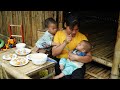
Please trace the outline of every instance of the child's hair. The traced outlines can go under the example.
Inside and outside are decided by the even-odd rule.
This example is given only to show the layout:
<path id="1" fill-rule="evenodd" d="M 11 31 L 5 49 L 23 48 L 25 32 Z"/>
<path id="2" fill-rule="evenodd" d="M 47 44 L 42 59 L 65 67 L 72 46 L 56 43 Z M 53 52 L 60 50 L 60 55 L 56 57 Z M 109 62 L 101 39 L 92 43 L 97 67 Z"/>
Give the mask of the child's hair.
<path id="1" fill-rule="evenodd" d="M 57 24 L 57 23 L 54 19 L 50 17 L 51 18 L 47 18 L 45 21 L 45 28 L 48 28 L 48 25 L 51 24 Z"/>
<path id="2" fill-rule="evenodd" d="M 92 49 L 92 45 L 89 41 L 85 40 L 81 41 L 85 43 L 85 48 L 84 48 L 86 52 L 88 52 Z"/>

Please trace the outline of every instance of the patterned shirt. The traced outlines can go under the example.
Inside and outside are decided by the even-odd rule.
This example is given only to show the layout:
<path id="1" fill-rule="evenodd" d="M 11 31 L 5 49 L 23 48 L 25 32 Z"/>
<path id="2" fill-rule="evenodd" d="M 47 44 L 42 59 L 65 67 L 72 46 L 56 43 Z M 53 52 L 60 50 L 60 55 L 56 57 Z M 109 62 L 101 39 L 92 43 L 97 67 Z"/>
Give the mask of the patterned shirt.
<path id="1" fill-rule="evenodd" d="M 84 56 L 87 55 L 83 52 L 81 52 L 76 49 L 75 48 L 72 52 L 72 53 L 77 55 L 80 56 Z"/>
<path id="2" fill-rule="evenodd" d="M 53 35 L 48 32 L 48 30 L 47 30 L 44 35 L 40 38 L 39 39 L 36 43 L 36 45 L 39 49 L 40 48 L 44 49 L 48 51 L 52 48 L 51 47 L 53 39 Z"/>

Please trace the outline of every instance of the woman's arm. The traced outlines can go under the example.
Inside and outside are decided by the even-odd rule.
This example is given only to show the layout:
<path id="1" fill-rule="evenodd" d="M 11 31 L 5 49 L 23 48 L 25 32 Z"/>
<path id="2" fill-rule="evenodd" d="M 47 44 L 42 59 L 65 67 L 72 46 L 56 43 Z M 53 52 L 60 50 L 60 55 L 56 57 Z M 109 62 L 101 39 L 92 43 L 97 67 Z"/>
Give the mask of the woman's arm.
<path id="1" fill-rule="evenodd" d="M 59 55 L 67 44 L 72 40 L 72 36 L 71 35 L 67 35 L 69 36 L 66 36 L 66 38 L 63 43 L 58 46 L 53 46 L 52 51 L 52 55 L 55 56 Z"/>
<path id="2" fill-rule="evenodd" d="M 80 56 L 70 53 L 69 52 L 69 56 L 68 56 L 70 60 L 75 60 L 83 63 L 87 63 L 92 61 L 92 57 L 91 52 L 90 52 L 85 55 L 87 56 Z"/>
<path id="3" fill-rule="evenodd" d="M 52 42 L 51 46 L 59 46 L 61 44 L 53 42 Z"/>
<path id="4" fill-rule="evenodd" d="M 66 45 L 67 43 L 65 40 L 63 43 L 58 46 L 53 46 L 52 51 L 52 55 L 55 56 L 59 55 L 62 51 Z"/>

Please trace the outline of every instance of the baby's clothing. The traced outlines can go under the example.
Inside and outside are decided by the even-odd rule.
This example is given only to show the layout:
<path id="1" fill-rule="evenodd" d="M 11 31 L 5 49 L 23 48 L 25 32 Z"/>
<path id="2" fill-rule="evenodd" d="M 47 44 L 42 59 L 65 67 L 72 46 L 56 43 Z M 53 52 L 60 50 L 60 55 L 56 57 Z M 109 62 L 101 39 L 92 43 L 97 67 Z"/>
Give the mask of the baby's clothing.
<path id="1" fill-rule="evenodd" d="M 65 58 L 61 58 L 59 64 L 62 64 L 64 67 L 63 71 L 61 72 L 65 74 L 63 75 L 71 75 L 73 71 L 77 69 L 77 68 L 81 68 L 83 65 L 83 63 L 75 61 L 71 61 L 71 60 Z M 74 49 L 72 53 L 77 55 L 80 56 L 85 56 L 85 53 L 83 52 L 79 52 L 78 50 Z"/>
<path id="2" fill-rule="evenodd" d="M 85 56 L 86 54 L 86 53 L 78 51 L 79 50 L 74 49 L 72 53 L 77 55 L 80 56 Z M 83 63 L 76 61 L 72 60 L 71 62 L 79 68 L 81 68 L 82 67 L 84 63 Z"/>
<path id="3" fill-rule="evenodd" d="M 75 65 L 69 60 L 65 58 L 61 58 L 59 64 L 62 64 L 64 66 L 64 70 L 63 68 L 62 73 L 64 73 L 64 75 L 71 75 L 73 71 L 77 69 L 78 67 Z"/>

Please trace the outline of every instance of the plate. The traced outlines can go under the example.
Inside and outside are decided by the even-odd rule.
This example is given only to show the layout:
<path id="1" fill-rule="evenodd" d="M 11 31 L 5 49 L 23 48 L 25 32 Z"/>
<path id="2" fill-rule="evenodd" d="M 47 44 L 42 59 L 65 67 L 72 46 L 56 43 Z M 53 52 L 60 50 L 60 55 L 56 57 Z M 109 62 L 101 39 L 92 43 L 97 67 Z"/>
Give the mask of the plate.
<path id="1" fill-rule="evenodd" d="M 14 52 L 18 55 L 26 55 L 30 53 L 31 51 L 31 49 L 25 48 L 23 48 L 19 49 L 21 48 L 18 49 Z"/>
<path id="2" fill-rule="evenodd" d="M 11 65 L 16 66 L 22 66 L 26 65 L 29 61 L 27 58 L 21 57 L 17 57 L 19 58 L 13 58 L 10 62 Z"/>
<path id="3" fill-rule="evenodd" d="M 3 57 L 3 60 L 11 60 L 13 58 L 17 58 L 17 55 L 15 54 L 6 54 L 8 55 L 3 55 L 2 59 Z"/>
<path id="4" fill-rule="evenodd" d="M 32 55 L 30 54 L 25 57 L 29 60 L 32 60 L 30 56 Z"/>

